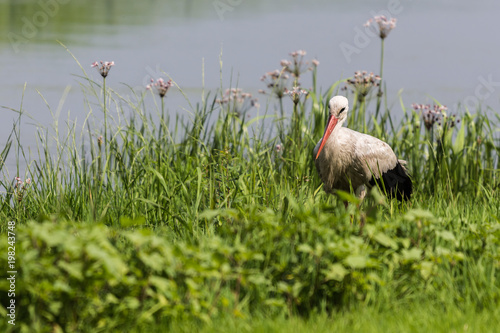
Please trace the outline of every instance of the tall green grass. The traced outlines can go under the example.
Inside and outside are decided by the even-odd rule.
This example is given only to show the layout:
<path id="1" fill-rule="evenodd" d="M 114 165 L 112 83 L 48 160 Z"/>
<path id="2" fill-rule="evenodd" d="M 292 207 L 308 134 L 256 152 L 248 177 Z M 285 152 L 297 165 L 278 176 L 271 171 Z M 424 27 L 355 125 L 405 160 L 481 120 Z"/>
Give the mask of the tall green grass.
<path id="1" fill-rule="evenodd" d="M 432 134 L 422 126 L 421 115 L 405 106 L 387 108 L 374 117 L 371 95 L 362 104 L 368 118 L 358 117 L 359 105 L 353 107 L 348 126 L 388 141 L 400 159 L 405 159 L 415 185 L 412 201 L 402 204 L 387 200 L 374 190 L 361 205 L 350 205 L 346 211 L 342 199 L 356 203 L 356 197 L 344 193 L 341 200 L 323 192 L 314 165 L 312 150 L 324 131 L 328 102 L 344 83 L 336 82 L 322 92 L 314 81 L 313 90 L 295 106 L 289 100 L 291 119 L 280 116 L 288 101 L 270 99 L 257 118 L 250 119 L 232 103 L 220 104 L 224 91 L 204 94 L 187 120 L 169 107 L 168 98 L 160 103 L 154 93 L 129 91 L 131 98 L 100 81 L 93 81 L 83 68 L 80 78 L 88 115 L 83 124 L 68 123 L 67 128 L 56 127 L 37 132 L 37 156 L 34 160 L 17 159 L 28 166 L 26 177 L 33 179 L 19 201 L 19 190 L 2 165 L 1 221 L 16 221 L 18 227 L 20 286 L 26 295 L 20 315 L 28 327 L 71 330 L 106 329 L 163 325 L 167 327 L 191 318 L 201 326 L 227 312 L 230 321 L 240 318 L 261 318 L 266 310 L 278 318 L 332 313 L 368 306 L 376 312 L 388 304 L 433 304 L 493 312 L 499 305 L 499 172 L 500 145 L 496 123 L 488 115 L 463 109 L 459 126 L 436 126 Z M 23 110 L 1 155 L 3 162 L 13 151 L 23 158 L 25 148 L 19 144 Z M 105 116 L 105 128 L 98 121 Z M 4 235 L 8 225 L 0 224 Z M 271 123 L 272 131 L 262 130 Z M 116 297 L 127 299 L 121 304 Z"/>
<path id="2" fill-rule="evenodd" d="M 205 209 L 236 208 L 251 204 L 262 204 L 280 209 L 287 193 L 303 199 L 315 194 L 323 200 L 334 202 L 317 191 L 320 185 L 313 162 L 312 151 L 325 126 L 327 101 L 337 92 L 341 82 L 336 82 L 324 93 L 313 91 L 295 107 L 290 102 L 290 109 L 295 109 L 291 121 L 277 115 L 273 118 L 274 99 L 266 105 L 265 116 L 252 119 L 234 109 L 235 105 L 220 105 L 217 94 L 203 96 L 202 103 L 195 106 L 190 121 L 183 121 L 178 114 L 159 108 L 146 110 L 144 100 L 158 98 L 145 92 L 134 97 L 136 104 L 110 87 L 103 93 L 104 85 L 91 79 L 83 69 L 82 82 L 88 115 L 83 124 L 71 123 L 64 130 L 60 124 L 37 133 L 38 159 L 19 161 L 28 165 L 27 177 L 31 177 L 34 183 L 23 203 L 15 203 L 12 179 L 2 178 L 2 186 L 7 189 L 0 211 L 3 219 L 29 220 L 40 214 L 49 215 L 54 214 L 75 221 L 101 221 L 116 226 L 121 216 L 144 216 L 149 225 L 188 226 L 189 230 L 205 225 L 197 216 Z M 445 124 L 435 128 L 433 135 L 425 130 L 419 114 L 406 108 L 401 100 L 401 111 L 396 108 L 386 109 L 378 119 L 368 113 L 368 121 L 357 116 L 359 103 L 354 106 L 348 124 L 350 128 L 369 133 L 388 142 L 400 158 L 406 160 L 416 188 L 416 200 L 440 193 L 448 197 L 466 193 L 473 196 L 495 194 L 499 184 L 499 142 L 496 123 L 485 114 L 463 112 L 460 125 L 451 128 Z M 21 157 L 26 155 L 19 144 L 21 118 L 2 153 L 4 161 L 13 144 Z M 104 114 L 108 128 L 103 128 L 97 119 L 102 119 L 96 105 L 107 109 Z M 261 130 L 267 122 L 273 125 L 274 131 Z M 402 113 L 403 117 L 395 124 L 393 115 Z M 370 96 L 360 107 L 369 109 Z M 284 145 L 279 153 L 275 148 L 278 142 Z M 24 207 L 19 214 L 19 204 Z M 19 110 L 20 118 L 25 115 Z"/>

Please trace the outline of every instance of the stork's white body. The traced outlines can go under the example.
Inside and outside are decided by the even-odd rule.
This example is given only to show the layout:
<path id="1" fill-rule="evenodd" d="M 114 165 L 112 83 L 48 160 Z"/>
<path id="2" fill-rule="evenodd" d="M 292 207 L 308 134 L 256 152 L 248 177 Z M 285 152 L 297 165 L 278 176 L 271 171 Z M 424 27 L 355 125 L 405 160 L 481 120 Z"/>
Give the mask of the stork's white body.
<path id="1" fill-rule="evenodd" d="M 329 102 L 330 112 L 330 118 L 323 138 L 319 141 L 314 150 L 315 162 L 320 177 L 324 184 L 324 190 L 328 193 L 332 193 L 337 189 L 349 192 L 351 188 L 355 190 L 357 195 L 362 198 L 365 194 L 366 187 L 374 186 L 377 182 L 384 187 L 387 193 L 395 196 L 399 199 L 409 199 L 412 189 L 411 181 L 402 165 L 403 161 L 399 161 L 392 149 L 388 144 L 372 136 L 363 134 L 341 126 L 347 118 L 348 102 L 346 98 L 341 96 L 336 96 Z"/>

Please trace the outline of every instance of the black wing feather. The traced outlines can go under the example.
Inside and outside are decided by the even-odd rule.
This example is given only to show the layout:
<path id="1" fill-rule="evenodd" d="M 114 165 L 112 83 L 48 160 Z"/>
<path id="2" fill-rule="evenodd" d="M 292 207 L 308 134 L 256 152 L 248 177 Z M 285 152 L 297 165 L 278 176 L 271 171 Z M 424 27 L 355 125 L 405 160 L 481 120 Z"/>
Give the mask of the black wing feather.
<path id="1" fill-rule="evenodd" d="M 377 186 L 386 193 L 388 197 L 392 198 L 396 197 L 399 201 L 408 200 L 410 199 L 412 192 L 412 182 L 407 172 L 403 166 L 398 162 L 394 168 L 382 174 L 381 178 L 377 178 L 373 177 L 369 183 L 370 186 Z"/>

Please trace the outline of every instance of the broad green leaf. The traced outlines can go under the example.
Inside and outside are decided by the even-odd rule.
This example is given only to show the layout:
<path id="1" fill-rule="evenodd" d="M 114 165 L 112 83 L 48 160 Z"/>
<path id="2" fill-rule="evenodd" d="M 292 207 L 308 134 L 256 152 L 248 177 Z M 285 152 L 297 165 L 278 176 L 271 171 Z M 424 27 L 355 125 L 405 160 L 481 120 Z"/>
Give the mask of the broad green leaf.
<path id="1" fill-rule="evenodd" d="M 56 315 L 60 313 L 60 311 L 63 306 L 63 302 L 57 301 L 53 300 L 55 301 L 50 302 L 49 306 L 48 304 L 49 309 L 52 314 L 56 314 Z"/>
<path id="2" fill-rule="evenodd" d="M 400 239 L 400 241 L 404 248 L 407 249 L 409 248 L 411 244 L 411 240 L 408 238 L 403 238 L 405 239 Z"/>
<path id="3" fill-rule="evenodd" d="M 329 269 L 324 271 L 325 275 L 325 279 L 326 281 L 333 280 L 341 282 L 344 278 L 349 272 L 343 265 L 339 263 L 335 263 L 335 264 L 330 265 Z"/>
<path id="4" fill-rule="evenodd" d="M 452 241 L 456 241 L 456 239 L 453 233 L 449 231 L 445 230 L 441 231 L 436 231 L 436 236 L 437 236 L 445 240 Z"/>
<path id="5" fill-rule="evenodd" d="M 128 267 L 122 260 L 120 256 L 116 253 L 110 253 L 111 251 L 107 247 L 103 247 L 102 244 L 97 245 L 97 244 L 92 242 L 88 244 L 86 248 L 88 256 L 94 260 L 98 262 L 102 263 L 107 272 L 112 275 L 116 278 L 120 277 L 128 271 Z M 109 244 L 103 243 L 105 244 L 109 246 Z M 106 248 L 106 250 L 103 249 Z"/>
<path id="6" fill-rule="evenodd" d="M 287 305 L 286 304 L 284 300 L 280 298 L 272 298 L 264 300 L 264 304 L 268 306 L 274 307 L 283 308 Z"/>
<path id="7" fill-rule="evenodd" d="M 425 261 L 420 264 L 420 271 L 421 275 L 425 280 L 429 279 L 433 272 L 434 265 L 433 263 L 428 261 Z"/>
<path id="8" fill-rule="evenodd" d="M 78 261 L 73 262 L 59 261 L 58 266 L 65 271 L 71 276 L 79 280 L 83 280 L 83 276 L 82 271 L 83 267 L 83 263 Z"/>
<path id="9" fill-rule="evenodd" d="M 139 300 L 137 298 L 133 297 L 127 296 L 122 301 L 126 307 L 132 310 L 135 309 L 139 308 L 140 304 Z"/>
<path id="10" fill-rule="evenodd" d="M 176 289 L 175 283 L 171 280 L 158 276 L 152 276 L 149 278 L 149 282 L 160 291 L 165 294 L 166 293 L 170 293 L 171 291 Z"/>
<path id="11" fill-rule="evenodd" d="M 269 283 L 269 281 L 264 274 L 261 274 L 257 275 L 250 275 L 248 278 L 248 282 L 249 282 L 255 285 L 268 285 Z"/>
<path id="12" fill-rule="evenodd" d="M 403 260 L 410 261 L 416 261 L 421 259 L 422 257 L 422 250 L 417 248 L 412 248 L 409 250 L 403 249 L 402 252 Z"/>
<path id="13" fill-rule="evenodd" d="M 292 288 L 292 294 L 294 297 L 298 297 L 299 296 L 301 291 L 303 288 L 304 284 L 299 281 L 295 281 Z"/>
<path id="14" fill-rule="evenodd" d="M 344 259 L 344 264 L 352 268 L 357 269 L 365 268 L 367 265 L 367 260 L 366 256 L 362 255 L 349 255 L 348 257 Z"/>
<path id="15" fill-rule="evenodd" d="M 434 215 L 429 211 L 421 209 L 412 209 L 405 214 L 404 219 L 409 221 L 424 220 L 432 220 L 434 219 Z"/>
<path id="16" fill-rule="evenodd" d="M 335 192 L 338 198 L 342 200 L 343 201 L 355 204 L 356 205 L 360 204 L 361 200 L 354 195 L 344 191 L 339 190 Z"/>
<path id="17" fill-rule="evenodd" d="M 381 232 L 378 232 L 373 238 L 379 243 L 384 246 L 389 247 L 393 249 L 397 250 L 398 248 L 397 242 L 395 241 L 385 234 Z"/>
<path id="18" fill-rule="evenodd" d="M 450 258 L 451 251 L 450 249 L 439 246 L 437 246 L 435 250 L 436 255 L 438 256 L 442 256 L 448 258 Z"/>
<path id="19" fill-rule="evenodd" d="M 147 253 L 141 252 L 138 256 L 146 266 L 150 268 L 155 271 L 159 271 L 164 267 L 165 263 L 164 264 L 164 259 L 159 253 L 155 252 L 151 253 Z"/>
<path id="20" fill-rule="evenodd" d="M 107 293 L 105 298 L 106 302 L 113 304 L 119 304 L 121 301 L 112 293 Z"/>
<path id="21" fill-rule="evenodd" d="M 451 129 L 447 129 L 447 130 L 444 136 L 444 146 L 448 148 L 452 148 L 452 144 L 451 144 L 453 132 Z"/>
<path id="22" fill-rule="evenodd" d="M 56 280 L 53 284 L 53 291 L 57 292 L 58 293 L 62 292 L 67 293 L 71 293 L 74 291 L 70 285 L 65 281 L 62 281 L 62 279 L 58 280 Z"/>
<path id="23" fill-rule="evenodd" d="M 303 244 L 298 245 L 297 250 L 297 251 L 307 253 L 312 253 L 313 251 L 312 247 L 309 244 L 305 243 Z"/>
<path id="24" fill-rule="evenodd" d="M 278 291 L 287 293 L 291 293 L 292 289 L 292 286 L 282 281 L 280 281 L 279 283 L 278 281 L 277 287 Z"/>
<path id="25" fill-rule="evenodd" d="M 193 279 L 189 278 L 188 278 L 183 282 L 185 282 L 191 292 L 198 290 L 200 287 L 198 283 L 196 283 Z"/>
<path id="26" fill-rule="evenodd" d="M 453 145 L 453 150 L 454 154 L 457 154 L 463 151 L 465 140 L 465 127 L 466 126 L 462 125 L 456 136 L 455 141 Z"/>
<path id="27" fill-rule="evenodd" d="M 205 210 L 199 214 L 199 218 L 206 218 L 204 219 L 210 220 L 221 214 L 222 211 L 218 209 L 214 210 L 210 209 L 206 209 L 208 210 Z"/>

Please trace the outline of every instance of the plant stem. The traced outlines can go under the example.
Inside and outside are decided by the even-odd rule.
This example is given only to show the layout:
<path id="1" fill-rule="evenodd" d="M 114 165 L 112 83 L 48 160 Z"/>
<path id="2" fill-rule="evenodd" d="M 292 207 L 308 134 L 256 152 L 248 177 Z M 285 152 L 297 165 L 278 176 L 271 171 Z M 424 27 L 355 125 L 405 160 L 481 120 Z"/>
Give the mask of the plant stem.
<path id="1" fill-rule="evenodd" d="M 384 43 L 385 39 L 383 37 L 381 40 L 381 49 L 380 68 L 380 73 L 379 90 L 377 96 L 377 104 L 375 118 L 376 120 L 378 117 L 379 112 L 381 103 L 382 91 L 383 73 L 383 69 L 384 49 Z"/>
<path id="2" fill-rule="evenodd" d="M 295 141 L 298 147 L 300 144 L 300 140 L 299 136 L 300 136 L 299 132 L 300 124 L 300 120 L 298 114 L 298 103 L 294 102 L 293 113 L 291 121 L 292 127 L 292 131 L 291 136 L 293 141 L 291 142 Z"/>
<path id="3" fill-rule="evenodd" d="M 284 117 L 283 100 L 282 102 L 283 97 L 279 97 L 279 101 L 280 109 L 281 117 Z"/>
<path id="4" fill-rule="evenodd" d="M 165 105 L 164 100 L 164 99 L 162 96 L 161 101 L 161 113 L 163 118 L 164 112 L 164 103 Z"/>
<path id="5" fill-rule="evenodd" d="M 360 103 L 359 110 L 359 115 L 361 120 L 361 124 L 357 123 L 362 126 L 363 132 L 366 133 L 367 131 L 366 125 L 365 108 L 365 97 L 363 97 Z"/>
<path id="6" fill-rule="evenodd" d="M 159 126 L 158 139 L 160 142 L 162 134 L 162 129 L 165 121 L 164 114 L 164 98 L 161 98 L 161 112 L 160 121 L 161 119 Z"/>
<path id="7" fill-rule="evenodd" d="M 108 141 L 107 132 L 107 119 L 106 100 L 106 79 L 107 78 L 103 77 L 103 103 L 104 121 L 104 142 L 106 142 Z"/>

